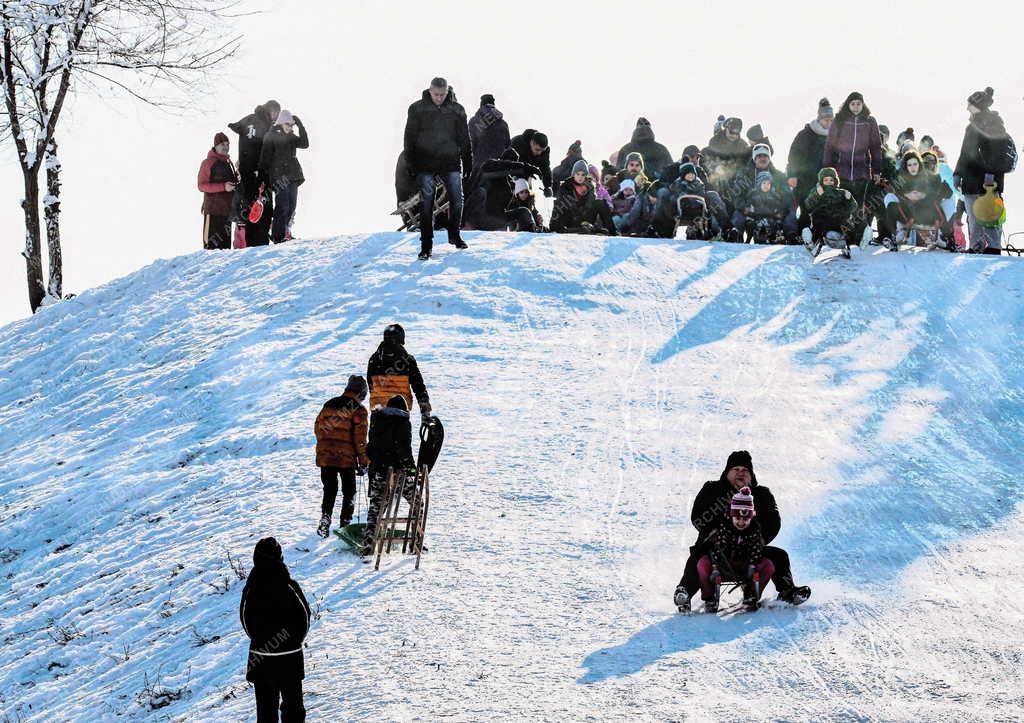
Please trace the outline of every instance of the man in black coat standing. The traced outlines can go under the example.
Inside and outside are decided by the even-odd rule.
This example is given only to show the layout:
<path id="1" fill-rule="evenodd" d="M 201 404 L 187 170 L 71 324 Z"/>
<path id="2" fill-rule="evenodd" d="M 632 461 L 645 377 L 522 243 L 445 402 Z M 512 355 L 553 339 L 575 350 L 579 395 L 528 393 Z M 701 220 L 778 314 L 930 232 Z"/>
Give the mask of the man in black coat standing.
<path id="1" fill-rule="evenodd" d="M 523 133 L 511 139 L 511 147 L 515 149 L 521 162 L 530 164 L 540 169 L 544 196 L 551 197 L 553 192 L 552 187 L 552 176 L 550 158 L 550 150 L 547 136 L 543 133 L 534 129 L 526 129 Z"/>
<path id="2" fill-rule="evenodd" d="M 267 245 L 269 241 L 270 228 L 272 216 L 272 206 L 265 205 L 264 212 L 259 222 L 253 224 L 248 221 L 248 212 L 259 191 L 258 168 L 264 137 L 274 125 L 281 110 L 280 104 L 275 100 L 270 100 L 262 105 L 256 107 L 253 113 L 246 116 L 234 123 L 229 123 L 228 127 L 239 135 L 239 156 L 237 166 L 240 178 L 240 188 L 236 189 L 235 203 L 242 221 L 245 225 L 245 241 L 247 246 Z"/>
<path id="3" fill-rule="evenodd" d="M 433 212 L 435 188 L 435 175 L 440 175 L 446 188 L 449 201 L 448 235 L 450 243 L 461 249 L 468 248 L 460 235 L 463 206 L 463 177 L 469 175 L 473 167 L 473 155 L 465 110 L 456 100 L 455 93 L 444 78 L 437 77 L 432 80 L 429 88 L 423 91 L 421 99 L 409 106 L 404 135 L 404 151 L 410 177 L 416 177 L 422 202 L 420 220 L 421 245 L 420 260 L 426 260 L 431 256 L 433 243 Z"/>
<path id="4" fill-rule="evenodd" d="M 278 703 L 283 723 L 305 721 L 302 688 L 304 673 L 303 642 L 308 632 L 311 616 L 310 607 L 298 583 L 292 579 L 284 562 L 282 548 L 273 537 L 262 539 L 256 544 L 253 555 L 253 566 L 242 592 L 239 611 L 241 623 L 250 640 L 246 679 L 254 684 L 258 723 L 278 720 Z"/>
<path id="5" fill-rule="evenodd" d="M 750 487 L 753 498 L 756 517 L 760 523 L 765 543 L 771 542 L 781 530 L 781 519 L 775 499 L 768 487 L 759 486 L 753 471 L 751 454 L 744 450 L 731 453 L 719 479 L 706 482 L 694 501 L 690 520 L 698 532 L 697 542 L 690 548 L 690 555 L 685 566 L 683 576 L 675 591 L 674 601 L 681 611 L 690 609 L 690 600 L 700 586 L 697 563 L 709 550 L 709 540 L 719 527 L 730 524 L 730 506 L 733 495 L 744 487 Z M 780 599 L 795 605 L 803 603 L 810 595 L 810 587 L 794 585 L 788 554 L 779 547 L 765 546 L 763 555 L 776 566 L 772 579 Z"/>
<path id="6" fill-rule="evenodd" d="M 494 95 L 486 94 L 480 98 L 480 108 L 468 123 L 471 140 L 475 171 L 486 161 L 500 158 L 504 152 L 510 145 L 510 135 L 508 125 L 504 120 L 502 114 L 495 106 Z"/>
<path id="7" fill-rule="evenodd" d="M 819 102 L 816 118 L 806 125 L 795 137 L 790 148 L 786 173 L 788 186 L 792 189 L 800 208 L 799 229 L 810 227 L 810 216 L 805 207 L 804 203 L 807 196 L 817 185 L 817 175 L 821 167 L 828 134 L 834 119 L 834 112 L 827 98 L 822 98 Z"/>

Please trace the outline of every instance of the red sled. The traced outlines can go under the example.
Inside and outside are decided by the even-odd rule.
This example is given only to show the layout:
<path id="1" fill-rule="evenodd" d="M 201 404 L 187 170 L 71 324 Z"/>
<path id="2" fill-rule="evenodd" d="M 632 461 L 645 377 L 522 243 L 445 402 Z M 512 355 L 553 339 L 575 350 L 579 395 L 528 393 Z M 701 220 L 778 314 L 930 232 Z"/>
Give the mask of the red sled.
<path id="1" fill-rule="evenodd" d="M 262 216 L 264 207 L 263 194 L 265 185 L 261 184 L 257 197 L 250 210 L 249 217 L 249 222 L 254 224 L 259 222 Z"/>
<path id="2" fill-rule="evenodd" d="M 245 228 L 244 224 L 236 224 L 233 240 L 233 249 L 242 249 L 246 248 L 245 233 Z"/>

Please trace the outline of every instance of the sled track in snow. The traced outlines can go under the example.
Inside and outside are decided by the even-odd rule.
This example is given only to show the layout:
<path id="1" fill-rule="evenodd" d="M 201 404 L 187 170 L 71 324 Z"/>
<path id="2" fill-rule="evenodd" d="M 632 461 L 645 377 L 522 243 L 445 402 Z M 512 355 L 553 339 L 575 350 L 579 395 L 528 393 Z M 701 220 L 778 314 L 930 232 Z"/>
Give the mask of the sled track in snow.
<path id="1" fill-rule="evenodd" d="M 1016 469 L 1024 423 L 1022 265 L 1017 259 L 855 250 L 853 261 L 810 260 L 803 248 L 612 238 L 470 232 L 468 253 L 441 245 L 433 261 L 418 263 L 413 234 L 377 234 L 226 253 L 197 253 L 155 265 L 0 330 L 0 522 L 0 615 L 7 621 L 0 656 L 0 711 L 10 719 L 242 719 L 252 713 L 252 696 L 243 679 L 246 641 L 236 619 L 240 581 L 228 555 L 249 566 L 253 542 L 273 533 L 318 612 L 306 652 L 306 703 L 310 719 L 728 719 L 1009 720 L 1024 716 L 1017 678 L 1023 585 L 1005 567 L 1024 553 Z M 431 522 L 421 572 L 393 554 L 377 573 L 315 536 L 320 487 L 313 461 L 312 419 L 351 373 L 361 373 L 384 325 L 401 320 L 449 436 L 432 478 Z M 693 538 L 687 512 L 702 481 L 718 474 L 729 450 L 751 449 L 758 478 L 777 496 L 796 577 L 815 593 L 799 610 L 773 603 L 756 614 L 717 618 L 675 615 L 670 596 Z M 153 692 L 160 687 L 178 696 L 155 710 Z"/>

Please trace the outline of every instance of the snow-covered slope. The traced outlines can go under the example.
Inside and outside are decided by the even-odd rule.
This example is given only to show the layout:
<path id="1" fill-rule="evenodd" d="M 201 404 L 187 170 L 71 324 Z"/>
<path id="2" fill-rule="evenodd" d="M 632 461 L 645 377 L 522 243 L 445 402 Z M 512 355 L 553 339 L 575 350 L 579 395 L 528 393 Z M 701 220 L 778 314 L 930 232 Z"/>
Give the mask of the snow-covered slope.
<path id="1" fill-rule="evenodd" d="M 812 263 L 803 248 L 497 234 L 469 234 L 470 252 L 454 252 L 442 242 L 434 261 L 419 264 L 412 235 L 382 234 L 227 253 L 199 253 L 163 262 L 0 330 L 0 619 L 0 710 L 10 720 L 245 719 L 255 708 L 243 676 L 246 641 L 236 618 L 241 584 L 229 557 L 249 567 L 253 543 L 274 534 L 319 614 L 308 641 L 305 690 L 310 719 L 883 719 L 887 720 L 1014 719 L 1024 715 L 1019 683 L 1024 509 L 1018 493 L 1024 434 L 1024 263 L 1005 258 L 878 253 Z M 403 323 L 449 437 L 434 477 L 427 553 L 419 573 L 396 555 L 377 572 L 314 535 L 321 487 L 313 461 L 312 422 L 323 401 L 339 392 L 350 373 L 361 373 L 385 323 Z M 813 585 L 813 599 L 798 610 L 775 604 L 754 615 L 725 618 L 675 615 L 670 598 L 693 534 L 687 510 L 702 481 L 718 475 L 730 450 L 751 449 L 759 479 L 776 493 L 798 582 Z"/>

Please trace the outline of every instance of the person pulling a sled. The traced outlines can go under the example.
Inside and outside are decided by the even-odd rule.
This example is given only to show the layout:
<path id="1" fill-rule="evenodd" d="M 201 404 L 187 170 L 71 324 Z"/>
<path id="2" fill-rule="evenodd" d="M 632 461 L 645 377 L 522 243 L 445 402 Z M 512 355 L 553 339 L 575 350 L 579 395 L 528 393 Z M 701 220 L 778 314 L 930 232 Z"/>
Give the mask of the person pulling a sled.
<path id="1" fill-rule="evenodd" d="M 364 473 L 368 464 L 367 445 L 368 413 L 363 405 L 368 393 L 368 384 L 362 376 L 354 375 L 349 377 L 347 385 L 342 395 L 328 400 L 317 417 L 314 427 L 316 438 L 316 464 L 320 468 L 323 494 L 318 535 L 327 538 L 338 491 L 338 482 L 340 477 L 343 496 L 339 525 L 342 529 L 350 524 L 353 516 L 356 490 L 356 475 Z"/>
<path id="2" fill-rule="evenodd" d="M 387 406 L 377 406 L 372 410 L 367 452 L 369 457 L 369 502 L 363 546 L 358 553 L 365 557 L 373 551 L 375 528 L 388 490 L 388 469 L 392 470 L 406 480 L 401 491 L 407 502 L 411 505 L 415 486 L 416 468 L 411 445 L 412 435 L 409 411 L 405 397 L 400 394 L 396 394 L 388 400 Z"/>
<path id="3" fill-rule="evenodd" d="M 749 488 L 755 515 L 759 522 L 758 526 L 764 542 L 763 556 L 773 564 L 772 579 L 780 600 L 797 605 L 807 600 L 811 593 L 810 587 L 794 585 L 788 554 L 783 549 L 767 545 L 777 536 L 781 528 L 781 520 L 775 498 L 767 487 L 759 485 L 753 470 L 752 458 L 749 452 L 742 450 L 730 453 L 725 467 L 719 479 L 706 482 L 694 501 L 690 520 L 698 532 L 697 542 L 691 547 L 682 577 L 675 591 L 674 602 L 682 613 L 690 610 L 690 601 L 701 585 L 698 563 L 713 547 L 712 541 L 720 528 L 730 529 L 734 527 L 731 510 L 734 495 L 745 488 Z M 762 589 L 767 580 L 761 579 Z"/>
<path id="4" fill-rule="evenodd" d="M 765 542 L 759 522 L 756 518 L 753 496 L 749 487 L 743 487 L 732 496 L 730 507 L 731 524 L 719 526 L 710 536 L 708 554 L 701 557 L 697 564 L 702 597 L 705 612 L 717 613 L 719 601 L 716 590 L 716 578 L 724 575 L 731 580 L 743 581 L 743 606 L 747 611 L 757 610 L 764 585 L 774 574 L 774 563 L 764 555 Z"/>

